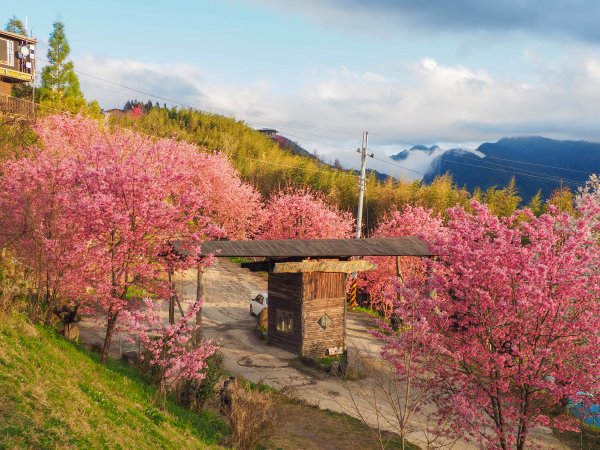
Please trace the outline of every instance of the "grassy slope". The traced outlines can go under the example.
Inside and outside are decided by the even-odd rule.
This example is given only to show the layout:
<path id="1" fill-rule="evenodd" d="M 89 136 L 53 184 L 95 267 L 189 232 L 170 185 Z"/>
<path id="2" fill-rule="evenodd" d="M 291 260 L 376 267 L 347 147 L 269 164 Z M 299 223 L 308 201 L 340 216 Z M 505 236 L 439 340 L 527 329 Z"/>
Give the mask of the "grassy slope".
<path id="1" fill-rule="evenodd" d="M 23 319 L 0 316 L 0 448 L 200 448 L 215 447 L 225 429 L 221 420 L 209 414 L 197 415 L 168 403 L 165 413 L 159 411 L 152 405 L 156 390 L 142 379 L 136 371 L 116 361 L 109 362 L 106 366 L 100 364 L 97 355 L 68 342 L 49 330 L 29 325 Z"/>

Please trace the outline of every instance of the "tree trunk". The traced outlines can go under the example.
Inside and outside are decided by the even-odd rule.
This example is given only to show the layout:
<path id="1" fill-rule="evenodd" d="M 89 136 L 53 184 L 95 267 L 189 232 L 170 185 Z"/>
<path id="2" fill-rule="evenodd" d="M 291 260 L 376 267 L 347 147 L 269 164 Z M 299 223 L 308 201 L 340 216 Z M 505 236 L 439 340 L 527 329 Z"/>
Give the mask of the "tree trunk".
<path id="1" fill-rule="evenodd" d="M 519 422 L 518 434 L 517 438 L 516 447 L 517 450 L 524 450 L 527 439 L 528 429 L 528 423 L 527 418 L 529 411 L 529 395 L 528 388 L 524 388 L 526 389 L 524 396 L 524 404 L 522 412 L 522 417 Z"/>
<path id="2" fill-rule="evenodd" d="M 203 268 L 199 262 L 197 269 L 197 281 L 196 298 L 196 302 L 200 301 L 200 299 L 204 296 L 203 281 Z M 197 325 L 200 326 L 202 325 L 202 310 L 201 307 L 197 314 L 196 319 Z"/>
<path id="3" fill-rule="evenodd" d="M 203 297 L 204 293 L 202 281 L 203 281 L 203 268 L 200 262 L 197 266 L 197 272 L 196 303 Z M 200 308 L 196 314 L 196 328 L 194 332 L 194 344 L 197 345 L 201 341 L 202 335 L 202 308 Z"/>
<path id="4" fill-rule="evenodd" d="M 111 342 L 114 330 L 116 324 L 117 318 L 118 313 L 114 313 L 111 317 L 110 314 L 107 321 L 107 329 L 103 346 L 101 354 L 101 360 L 104 364 L 107 361 L 110 349 Z"/>
<path id="5" fill-rule="evenodd" d="M 172 271 L 169 267 L 168 273 L 169 293 L 169 324 L 174 324 L 175 322 L 175 299 L 173 290 L 172 275 Z"/>

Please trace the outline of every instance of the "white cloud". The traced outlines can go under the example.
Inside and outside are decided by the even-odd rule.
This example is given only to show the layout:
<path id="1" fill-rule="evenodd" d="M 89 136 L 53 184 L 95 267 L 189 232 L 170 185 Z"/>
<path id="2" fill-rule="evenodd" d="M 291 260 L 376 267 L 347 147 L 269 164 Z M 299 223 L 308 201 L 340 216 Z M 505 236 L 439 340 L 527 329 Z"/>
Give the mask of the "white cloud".
<path id="1" fill-rule="evenodd" d="M 87 56 L 74 61 L 80 70 L 146 92 L 245 120 L 255 127 L 272 126 L 310 150 L 316 149 L 327 158 L 357 161 L 354 151 L 359 144 L 362 130 L 370 130 L 372 146 L 380 156 L 411 147 L 403 142 L 429 144 L 439 142 L 453 143 L 478 142 L 516 135 L 543 135 L 547 137 L 581 139 L 600 141 L 600 129 L 597 125 L 598 107 L 600 103 L 600 59 L 592 55 L 577 54 L 551 67 L 541 65 L 535 80 L 500 79 L 484 70 L 460 65 L 448 66 L 428 57 L 406 65 L 401 73 L 373 72 L 356 73 L 345 67 L 307 71 L 301 84 L 283 91 L 271 82 L 263 81 L 250 85 L 226 84 L 213 74 L 204 73 L 193 66 L 185 65 L 175 66 L 143 63 L 133 60 L 105 60 Z M 147 96 L 80 75 L 86 96 L 98 98 L 103 107 L 121 106 L 126 99 L 137 98 L 146 101 Z M 423 160 L 404 161 L 419 171 L 425 166 Z M 382 166 L 379 170 L 396 174 L 401 170 Z"/>

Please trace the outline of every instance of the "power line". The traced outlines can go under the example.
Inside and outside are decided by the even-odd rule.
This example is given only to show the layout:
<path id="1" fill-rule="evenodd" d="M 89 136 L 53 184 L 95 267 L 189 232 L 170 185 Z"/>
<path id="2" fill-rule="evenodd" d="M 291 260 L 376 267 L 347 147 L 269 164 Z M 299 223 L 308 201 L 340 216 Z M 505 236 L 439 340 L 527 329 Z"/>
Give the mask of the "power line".
<path id="1" fill-rule="evenodd" d="M 490 161 L 485 161 L 485 159 L 479 158 L 472 154 L 463 155 L 470 161 L 474 161 L 480 163 L 489 164 L 516 171 L 520 171 L 516 174 L 523 175 L 533 175 L 544 176 L 550 179 L 553 179 L 557 181 L 569 181 L 575 183 L 580 183 L 579 181 L 558 176 L 552 175 L 545 173 L 535 172 L 530 170 L 517 168 L 494 162 Z M 489 166 L 483 166 L 481 167 L 489 168 Z M 448 160 L 446 157 L 446 161 Z"/>
<path id="2" fill-rule="evenodd" d="M 327 170 L 321 169 L 315 169 L 307 168 L 300 166 L 296 165 L 291 165 L 267 161 L 261 159 L 245 157 L 238 155 L 228 155 L 233 158 L 242 159 L 259 162 L 265 164 L 283 167 L 289 168 L 311 172 L 321 172 L 336 173 L 340 175 L 347 176 L 357 177 L 357 175 L 353 173 L 347 171 L 343 171 L 331 168 Z"/>
<path id="3" fill-rule="evenodd" d="M 519 163 L 549 168 L 568 171 L 582 173 L 590 175 L 594 173 L 594 172 L 585 171 L 573 169 L 562 167 L 548 165 L 537 163 L 528 162 L 509 159 L 497 157 L 494 157 L 486 155 L 485 158 L 487 158 L 499 160 Z"/>
<path id="4" fill-rule="evenodd" d="M 559 182 L 563 181 L 567 183 L 572 184 L 579 186 L 583 185 L 585 183 L 581 182 L 562 180 L 558 178 L 551 178 L 546 176 L 527 174 L 506 170 L 472 164 L 457 161 L 448 159 L 444 161 L 456 164 L 460 164 L 474 167 L 481 168 L 503 172 L 509 173 L 513 175 L 529 176 L 530 177 L 548 180 L 550 181 Z"/>
<path id="5" fill-rule="evenodd" d="M 311 142 L 317 143 L 340 149 L 345 150 L 348 148 L 343 146 L 342 146 L 325 142 L 317 140 L 306 138 L 305 136 L 301 136 L 292 134 L 285 132 L 279 132 L 279 134 L 285 136 L 289 136 L 305 140 Z"/>
<path id="6" fill-rule="evenodd" d="M 506 168 L 511 169 L 513 172 L 483 165 L 478 165 L 446 159 L 446 161 L 456 164 L 462 164 L 485 169 L 511 173 L 514 175 L 526 176 L 554 181 L 562 181 L 577 185 L 582 185 L 583 183 L 574 180 L 562 179 L 531 171 L 524 169 L 519 169 L 487 161 L 476 161 L 481 163 L 497 165 Z M 75 70 L 76 73 L 134 92 L 181 106 L 192 109 L 211 114 L 213 113 L 182 102 L 157 95 L 93 75 L 79 70 Z M 338 145 L 282 131 L 280 134 L 297 138 L 329 146 L 334 148 L 345 149 L 345 147 Z M 526 162 L 506 159 L 507 161 L 548 167 L 560 170 L 566 170 L 585 173 L 592 173 L 577 170 Z M 374 158 L 380 161 L 420 175 L 425 175 L 425 173 L 378 158 Z M 230 113 L 235 116 L 233 111 L 220 108 L 209 108 Z M 329 131 L 342 132 L 339 130 L 328 130 L 324 128 L 305 125 L 308 127 Z M 405 144 L 415 146 L 415 144 L 396 140 Z M 260 126 L 262 125 L 252 122 L 246 123 Z M 494 159 L 502 160 L 504 159 L 495 157 Z M 42 58 L 37 58 L 45 61 L 50 62 Z M 300 126 L 305 126 L 301 124 L 296 124 Z M 292 124 L 295 122 L 287 122 Z"/>
<path id="7" fill-rule="evenodd" d="M 78 70 L 74 69 L 74 72 L 97 80 L 102 81 L 121 88 L 144 95 L 171 103 L 188 108 L 211 114 L 215 114 L 208 110 L 224 111 L 228 113 L 232 116 L 235 116 L 235 112 L 226 109 L 203 105 L 199 109 L 199 107 L 157 95 L 131 87 L 109 80 Z M 285 132 L 280 132 L 280 134 L 294 137 L 336 148 L 345 149 L 345 147 L 321 141 Z M 349 132 L 342 132 L 338 130 L 328 130 L 323 128 L 306 125 L 296 124 L 298 125 L 328 131 L 332 131 L 349 134 Z M 268 125 L 254 122 L 245 122 L 258 127 L 264 127 Z M 99 85 L 84 81 L 84 83 L 103 89 L 107 89 L 107 88 Z M 43 58 L 37 58 L 46 62 L 50 62 Z M 326 138 L 325 136 L 315 135 L 320 138 Z M 109 90 L 113 92 L 119 92 L 119 91 L 108 89 Z M 295 122 L 287 122 L 292 124 Z"/>
<path id="8" fill-rule="evenodd" d="M 138 93 L 191 109 L 195 109 L 212 114 L 211 110 L 227 112 L 232 116 L 236 115 L 235 111 L 200 104 L 200 108 L 189 104 L 157 95 L 128 86 L 78 70 L 73 69 L 77 73 L 101 81 Z M 592 174 L 593 172 L 579 170 L 528 162 L 488 156 L 486 154 L 486 158 L 531 165 L 587 174 Z M 297 122 L 291 122 L 279 121 L 306 128 L 310 128 L 350 135 L 354 135 L 354 133 L 340 130 L 324 128 L 306 124 L 301 124 Z M 287 135 L 336 148 L 346 149 L 345 147 L 313 139 L 285 132 L 279 134 Z M 413 146 L 418 145 L 410 142 L 398 140 L 397 138 L 387 135 L 388 138 L 393 138 L 395 142 Z M 263 124 L 252 122 L 247 122 L 248 124 L 260 126 L 266 126 Z M 51 62 L 39 56 L 38 59 L 49 63 Z M 410 170 L 416 173 L 423 173 L 406 168 L 406 170 Z M 327 138 L 319 135 L 312 135 L 321 138 Z M 386 135 L 379 135 L 385 138 Z M 533 172 L 535 174 L 542 175 L 536 172 Z M 95 85 L 97 88 L 102 86 Z M 517 170 L 526 170 L 524 169 L 514 169 Z M 580 182 L 573 181 L 575 184 Z"/>
<path id="9" fill-rule="evenodd" d="M 485 159 L 493 159 L 497 160 L 537 166 L 567 171 L 574 172 L 582 173 L 590 175 L 595 172 L 572 169 L 564 167 L 548 165 L 523 161 L 485 155 Z M 423 144 L 419 144 L 400 140 L 390 135 L 385 135 L 377 134 L 374 136 L 386 137 L 394 140 L 394 142 L 407 145 L 413 147 L 419 146 Z M 468 149 L 463 151 L 471 153 Z M 449 149 L 445 151 L 452 150 L 453 149 Z M 516 169 L 519 170 L 525 170 L 523 169 Z"/>
<path id="10" fill-rule="evenodd" d="M 422 175 L 426 175 L 425 173 L 397 164 L 390 161 L 386 160 L 373 156 L 373 159 L 377 160 L 396 167 L 413 172 Z"/>
<path id="11" fill-rule="evenodd" d="M 581 186 L 585 183 L 572 180 L 556 178 L 546 176 L 523 173 L 516 171 L 505 170 L 492 167 L 466 163 L 453 160 L 445 159 L 446 162 L 465 165 L 475 167 L 482 169 L 493 170 L 508 173 L 514 176 L 525 176 L 542 179 L 559 183 L 559 182 L 563 182 L 571 184 L 578 186 Z M 425 176 L 427 173 L 422 172 L 397 164 L 375 157 L 373 158 L 376 159 L 387 164 Z"/>

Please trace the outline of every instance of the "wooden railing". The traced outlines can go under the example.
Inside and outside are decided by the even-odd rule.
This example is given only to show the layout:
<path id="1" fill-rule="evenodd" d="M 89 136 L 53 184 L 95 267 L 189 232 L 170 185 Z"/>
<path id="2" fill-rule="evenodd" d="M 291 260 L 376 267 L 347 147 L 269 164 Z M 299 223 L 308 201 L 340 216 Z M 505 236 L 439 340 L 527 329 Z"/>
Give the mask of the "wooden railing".
<path id="1" fill-rule="evenodd" d="M 4 94 L 0 94 L 0 113 L 7 115 L 18 116 L 27 119 L 33 119 L 35 115 L 35 103 L 8 95 Z"/>

